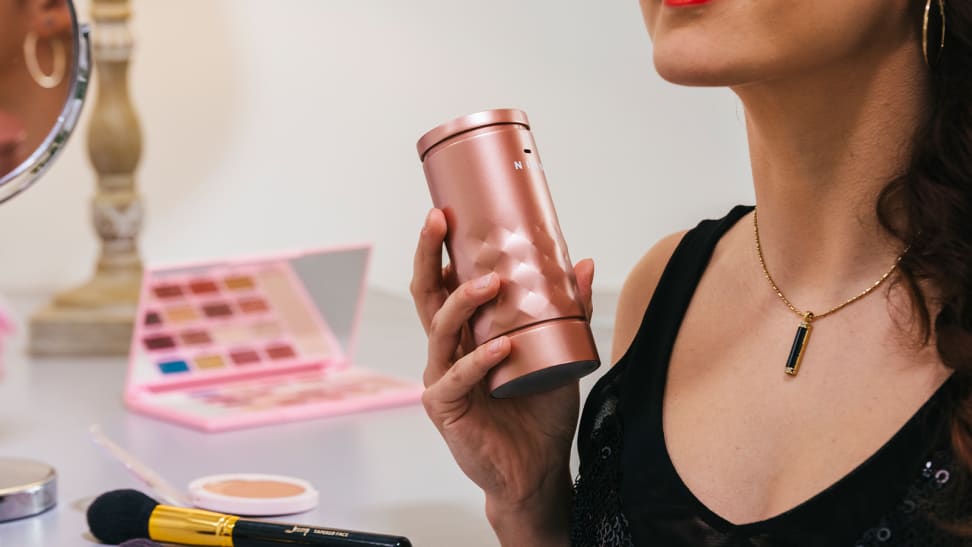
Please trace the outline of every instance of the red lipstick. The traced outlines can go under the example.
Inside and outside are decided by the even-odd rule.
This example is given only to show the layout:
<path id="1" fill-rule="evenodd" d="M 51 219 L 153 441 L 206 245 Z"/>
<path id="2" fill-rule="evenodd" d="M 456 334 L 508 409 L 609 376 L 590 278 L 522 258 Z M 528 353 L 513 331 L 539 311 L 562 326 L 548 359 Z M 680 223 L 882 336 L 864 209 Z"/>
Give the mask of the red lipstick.
<path id="1" fill-rule="evenodd" d="M 707 3 L 712 0 L 664 0 L 664 4 L 670 7 L 685 7 L 699 5 Z"/>

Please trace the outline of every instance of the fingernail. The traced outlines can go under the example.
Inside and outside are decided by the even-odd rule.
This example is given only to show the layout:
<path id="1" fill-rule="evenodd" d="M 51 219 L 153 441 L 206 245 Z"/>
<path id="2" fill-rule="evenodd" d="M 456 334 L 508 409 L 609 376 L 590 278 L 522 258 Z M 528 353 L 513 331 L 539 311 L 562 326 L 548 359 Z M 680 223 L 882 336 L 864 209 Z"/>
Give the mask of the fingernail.
<path id="1" fill-rule="evenodd" d="M 427 233 L 427 232 L 429 228 L 432 211 L 430 210 L 427 214 L 421 230 L 423 234 Z"/>
<path id="2" fill-rule="evenodd" d="M 504 342 L 504 338 L 497 338 L 490 342 L 488 346 L 488 350 L 492 353 L 499 353 L 503 346 Z"/>
<path id="3" fill-rule="evenodd" d="M 488 287 L 492 281 L 494 275 L 492 272 L 481 277 L 477 280 L 475 284 L 475 288 L 480 290 L 484 289 Z"/>

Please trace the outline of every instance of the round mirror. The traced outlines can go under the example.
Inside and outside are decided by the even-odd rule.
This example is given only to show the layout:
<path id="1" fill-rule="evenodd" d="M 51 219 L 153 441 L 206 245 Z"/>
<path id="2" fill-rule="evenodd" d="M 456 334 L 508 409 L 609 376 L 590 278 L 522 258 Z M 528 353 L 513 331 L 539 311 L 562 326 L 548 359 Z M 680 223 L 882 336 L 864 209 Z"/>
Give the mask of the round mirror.
<path id="1" fill-rule="evenodd" d="M 0 0 L 0 202 L 6 201 L 32 184 L 43 173 L 60 150 L 76 124 L 82 105 L 90 72 L 90 58 L 87 27 L 78 25 L 75 9 L 70 0 Z"/>

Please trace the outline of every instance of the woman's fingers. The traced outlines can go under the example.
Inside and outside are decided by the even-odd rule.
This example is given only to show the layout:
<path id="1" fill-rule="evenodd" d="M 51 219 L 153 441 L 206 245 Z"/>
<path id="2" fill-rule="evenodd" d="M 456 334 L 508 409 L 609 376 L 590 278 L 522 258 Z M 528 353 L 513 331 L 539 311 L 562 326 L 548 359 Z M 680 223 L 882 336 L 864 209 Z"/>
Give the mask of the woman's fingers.
<path id="1" fill-rule="evenodd" d="M 469 404 L 468 395 L 485 377 L 490 370 L 508 356 L 512 347 L 508 337 L 499 337 L 480 346 L 459 360 L 436 381 L 427 388 L 423 395 L 423 406 L 438 428 L 446 428 L 465 414 Z"/>
<path id="2" fill-rule="evenodd" d="M 413 266 L 413 275 L 410 286 L 410 291 L 420 319 L 424 329 L 428 333 L 432 318 L 436 312 L 443 304 L 448 294 L 443 282 L 442 273 L 442 247 L 447 229 L 445 218 L 441 211 L 437 209 L 432 209 L 427 216 L 419 240 L 414 257 Z"/>
<path id="3" fill-rule="evenodd" d="M 456 272 L 452 264 L 450 263 L 442 268 L 442 276 L 443 284 L 447 291 L 451 293 L 453 291 L 457 288 L 459 284 Z"/>
<path id="4" fill-rule="evenodd" d="M 429 322 L 428 364 L 425 376 L 426 385 L 435 382 L 446 372 L 455 356 L 456 350 L 460 343 L 463 328 L 478 308 L 496 296 L 501 286 L 498 277 L 491 273 L 463 284 L 448 297 Z"/>
<path id="5" fill-rule="evenodd" d="M 584 305 L 588 320 L 590 320 L 593 312 L 592 297 L 592 287 L 594 272 L 594 262 L 590 259 L 583 259 L 574 266 L 575 277 L 577 281 L 578 288 L 581 301 Z"/>

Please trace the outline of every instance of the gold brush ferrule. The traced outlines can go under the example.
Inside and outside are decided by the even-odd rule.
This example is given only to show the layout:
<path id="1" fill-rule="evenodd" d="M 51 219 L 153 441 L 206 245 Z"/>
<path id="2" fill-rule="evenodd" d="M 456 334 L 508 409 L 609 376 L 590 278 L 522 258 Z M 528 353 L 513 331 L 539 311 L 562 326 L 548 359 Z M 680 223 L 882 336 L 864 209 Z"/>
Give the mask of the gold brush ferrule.
<path id="1" fill-rule="evenodd" d="M 233 540 L 232 535 L 234 527 L 239 517 L 201 510 L 158 505 L 153 511 L 149 519 L 149 535 L 152 540 L 168 543 L 185 544 L 199 546 L 224 547 L 233 547 Z"/>

